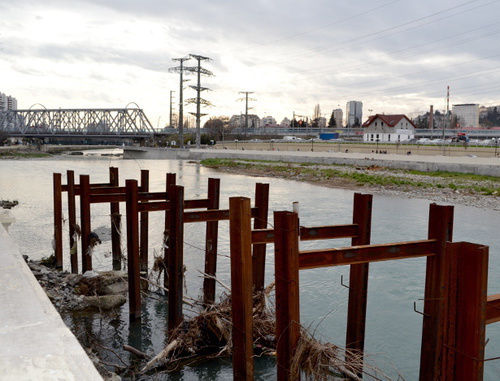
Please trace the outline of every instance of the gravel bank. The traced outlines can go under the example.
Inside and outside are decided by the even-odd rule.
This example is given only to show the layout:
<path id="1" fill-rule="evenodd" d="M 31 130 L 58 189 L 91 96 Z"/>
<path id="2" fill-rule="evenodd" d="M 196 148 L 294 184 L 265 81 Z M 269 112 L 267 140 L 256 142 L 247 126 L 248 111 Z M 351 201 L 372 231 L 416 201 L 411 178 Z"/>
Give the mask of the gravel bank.
<path id="1" fill-rule="evenodd" d="M 324 187 L 349 189 L 376 194 L 380 194 L 406 198 L 415 198 L 424 199 L 443 204 L 457 204 L 492 210 L 500 210 L 500 178 L 485 178 L 456 174 L 429 175 L 412 173 L 408 171 L 391 169 L 375 166 L 364 167 L 360 166 L 316 165 L 308 165 L 289 163 L 274 163 L 239 161 L 232 161 L 233 164 L 208 166 L 225 172 L 256 176 L 263 176 L 283 178 L 295 181 L 303 181 Z"/>

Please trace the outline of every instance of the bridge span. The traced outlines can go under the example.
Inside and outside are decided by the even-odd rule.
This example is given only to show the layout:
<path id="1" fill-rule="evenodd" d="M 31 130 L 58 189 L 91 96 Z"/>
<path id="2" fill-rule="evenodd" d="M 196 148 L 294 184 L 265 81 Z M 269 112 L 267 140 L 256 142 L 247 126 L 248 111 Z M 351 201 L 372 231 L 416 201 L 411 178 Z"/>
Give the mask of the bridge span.
<path id="1" fill-rule="evenodd" d="M 148 138 L 153 136 L 155 130 L 141 108 L 106 109 L 39 109 L 0 111 L 0 134 L 15 137 L 60 138 L 126 138 L 130 139 L 137 138 Z"/>

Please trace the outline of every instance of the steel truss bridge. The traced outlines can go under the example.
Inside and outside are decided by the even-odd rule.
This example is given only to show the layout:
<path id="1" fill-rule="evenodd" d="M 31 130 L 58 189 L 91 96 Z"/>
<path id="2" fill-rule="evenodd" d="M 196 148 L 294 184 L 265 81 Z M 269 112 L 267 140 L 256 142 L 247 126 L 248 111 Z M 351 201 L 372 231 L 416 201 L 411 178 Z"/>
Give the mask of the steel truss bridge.
<path id="1" fill-rule="evenodd" d="M 146 138 L 153 137 L 154 129 L 141 108 L 125 108 L 123 109 L 40 109 L 18 110 L 0 111 L 0 134 L 15 137 L 60 138 L 115 138 L 125 139 Z"/>

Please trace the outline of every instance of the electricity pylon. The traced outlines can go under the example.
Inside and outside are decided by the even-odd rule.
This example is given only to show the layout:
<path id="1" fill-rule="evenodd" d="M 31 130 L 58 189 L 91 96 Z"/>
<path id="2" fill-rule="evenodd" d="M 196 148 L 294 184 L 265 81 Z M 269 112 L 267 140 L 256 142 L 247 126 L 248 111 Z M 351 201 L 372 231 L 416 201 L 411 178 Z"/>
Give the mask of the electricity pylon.
<path id="1" fill-rule="evenodd" d="M 180 73 L 180 79 L 179 102 L 179 119 L 178 123 L 179 135 L 179 148 L 183 148 L 184 144 L 183 131 L 183 81 L 184 83 L 183 77 L 183 73 L 188 69 L 183 65 L 185 61 L 189 60 L 192 57 L 183 57 L 181 58 L 174 58 L 171 60 L 180 62 L 180 66 L 171 68 L 170 67 L 169 72 L 176 72 Z"/>
<path id="2" fill-rule="evenodd" d="M 197 67 L 191 67 L 185 68 L 189 71 L 197 74 L 197 85 L 189 86 L 197 92 L 197 98 L 191 98 L 186 100 L 187 103 L 196 103 L 197 106 L 196 113 L 190 113 L 196 116 L 196 148 L 200 148 L 201 141 L 200 136 L 200 130 L 201 116 L 208 115 L 200 113 L 200 107 L 202 103 L 205 106 L 213 106 L 210 102 L 204 99 L 202 99 L 200 95 L 202 91 L 210 90 L 209 88 L 201 86 L 201 75 L 209 76 L 213 76 L 213 73 L 210 71 L 201 67 L 201 61 L 208 61 L 211 59 L 209 57 L 199 56 L 201 55 L 190 54 L 190 57 L 198 61 Z"/>
<path id="3" fill-rule="evenodd" d="M 253 94 L 253 92 L 249 92 L 248 91 L 244 92 L 239 92 L 239 94 L 245 94 L 245 98 L 239 98 L 238 101 L 246 100 L 245 113 L 245 128 L 248 129 L 248 108 L 249 110 L 248 103 L 250 101 L 256 101 L 256 99 L 250 98 L 249 99 L 249 94 Z"/>

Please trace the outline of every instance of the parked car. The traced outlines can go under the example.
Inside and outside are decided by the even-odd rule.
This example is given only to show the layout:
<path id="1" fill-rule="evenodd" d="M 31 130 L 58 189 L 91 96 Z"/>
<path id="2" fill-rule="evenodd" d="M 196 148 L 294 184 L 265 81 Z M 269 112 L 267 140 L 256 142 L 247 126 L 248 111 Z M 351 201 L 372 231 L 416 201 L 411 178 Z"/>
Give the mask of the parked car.
<path id="1" fill-rule="evenodd" d="M 422 138 L 416 141 L 418 142 L 415 143 L 420 144 L 424 144 L 430 140 L 431 139 L 426 138 Z"/>

